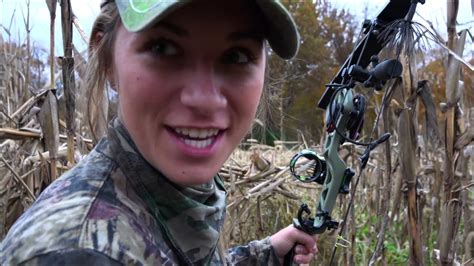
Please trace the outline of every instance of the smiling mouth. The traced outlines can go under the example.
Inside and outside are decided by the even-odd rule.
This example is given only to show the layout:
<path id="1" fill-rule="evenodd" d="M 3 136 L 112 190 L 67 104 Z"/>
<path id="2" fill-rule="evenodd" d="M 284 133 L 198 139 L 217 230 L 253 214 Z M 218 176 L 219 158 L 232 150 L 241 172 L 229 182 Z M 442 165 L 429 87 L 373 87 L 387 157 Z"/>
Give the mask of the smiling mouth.
<path id="1" fill-rule="evenodd" d="M 193 148 L 198 149 L 202 149 L 209 148 L 213 143 L 217 137 L 222 131 L 218 129 L 214 128 L 205 129 L 191 128 L 180 127 L 178 128 L 170 128 L 175 135 L 183 142 L 187 145 Z"/>

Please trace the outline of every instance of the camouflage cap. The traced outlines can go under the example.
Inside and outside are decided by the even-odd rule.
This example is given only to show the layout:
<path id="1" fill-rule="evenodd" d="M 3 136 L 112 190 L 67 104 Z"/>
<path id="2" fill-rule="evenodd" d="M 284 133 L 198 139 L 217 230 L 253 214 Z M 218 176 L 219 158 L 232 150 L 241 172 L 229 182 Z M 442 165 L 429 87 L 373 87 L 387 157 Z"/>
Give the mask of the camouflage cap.
<path id="1" fill-rule="evenodd" d="M 285 7 L 281 4 L 279 0 L 255 0 L 262 12 L 269 28 L 266 37 L 270 45 L 274 52 L 284 59 L 289 59 L 295 56 L 298 51 L 300 40 L 296 25 L 292 17 Z M 137 32 L 162 19 L 171 12 L 191 2 L 190 0 L 115 0 L 118 9 L 124 26 L 128 30 L 132 32 Z M 113 2 L 110 0 L 103 0 L 101 7 L 108 2 Z"/>

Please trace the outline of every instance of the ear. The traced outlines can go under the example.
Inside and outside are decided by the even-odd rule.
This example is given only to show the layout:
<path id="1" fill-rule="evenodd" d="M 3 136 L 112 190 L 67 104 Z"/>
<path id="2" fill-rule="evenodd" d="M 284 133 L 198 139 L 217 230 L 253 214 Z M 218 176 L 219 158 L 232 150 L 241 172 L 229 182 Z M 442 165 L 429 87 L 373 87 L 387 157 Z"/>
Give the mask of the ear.
<path id="1" fill-rule="evenodd" d="M 104 36 L 104 32 L 96 29 L 95 28 L 92 32 L 90 40 L 89 51 L 90 52 L 98 47 Z"/>
<path id="2" fill-rule="evenodd" d="M 104 35 L 103 31 L 98 30 L 94 30 L 92 33 L 90 48 L 92 50 L 96 49 L 99 47 L 100 43 L 103 39 Z M 113 67 L 111 66 L 108 70 L 106 76 L 106 82 L 108 83 L 109 87 L 113 89 L 114 91 L 118 92 L 116 88 L 116 83 L 115 83 Z"/>

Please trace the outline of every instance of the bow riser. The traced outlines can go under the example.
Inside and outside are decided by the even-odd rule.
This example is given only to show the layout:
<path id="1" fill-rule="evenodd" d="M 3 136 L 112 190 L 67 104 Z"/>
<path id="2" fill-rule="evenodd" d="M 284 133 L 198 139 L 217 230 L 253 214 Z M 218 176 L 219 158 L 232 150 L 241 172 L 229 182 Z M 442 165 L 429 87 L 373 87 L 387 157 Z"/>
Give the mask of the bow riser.
<path id="1" fill-rule="evenodd" d="M 346 192 L 343 187 L 343 184 L 347 184 L 348 170 L 345 163 L 338 154 L 340 145 L 345 141 L 335 130 L 333 132 L 328 134 L 326 141 L 323 155 L 327 163 L 327 176 L 322 190 L 317 208 L 317 211 L 314 223 L 314 227 L 322 227 L 331 217 L 324 214 L 331 214 L 335 204 L 337 196 L 341 193 L 346 194 Z M 347 130 L 346 126 L 351 118 L 351 114 L 354 110 L 353 99 L 353 91 L 344 89 L 337 96 L 337 101 L 342 102 L 341 114 L 336 123 L 336 127 L 339 132 L 346 132 Z M 325 111 L 331 116 L 329 109 Z"/>

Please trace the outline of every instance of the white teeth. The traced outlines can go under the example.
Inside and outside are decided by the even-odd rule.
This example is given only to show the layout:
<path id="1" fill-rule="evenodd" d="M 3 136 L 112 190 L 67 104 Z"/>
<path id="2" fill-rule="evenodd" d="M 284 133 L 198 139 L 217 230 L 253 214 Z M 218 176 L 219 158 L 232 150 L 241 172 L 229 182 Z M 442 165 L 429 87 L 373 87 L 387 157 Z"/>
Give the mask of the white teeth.
<path id="1" fill-rule="evenodd" d="M 219 131 L 218 129 L 207 129 L 187 128 L 174 128 L 175 132 L 181 135 L 188 136 L 191 138 L 196 139 L 205 139 L 217 135 Z"/>
<path id="2" fill-rule="evenodd" d="M 191 146 L 195 148 L 205 148 L 209 146 L 213 143 L 214 137 L 219 133 L 219 129 L 207 129 L 187 128 L 174 128 L 174 130 L 177 134 L 181 135 L 181 139 L 186 143 L 184 144 Z"/>
<path id="3" fill-rule="evenodd" d="M 210 131 L 205 132 L 207 131 L 202 131 L 198 132 L 198 134 L 197 138 L 203 139 L 207 137 L 209 132 Z"/>
<path id="4" fill-rule="evenodd" d="M 211 145 L 212 141 L 211 139 L 203 140 L 196 140 L 184 139 L 184 142 L 188 145 L 197 148 L 205 148 Z"/>
<path id="5" fill-rule="evenodd" d="M 190 129 L 189 132 L 189 136 L 192 138 L 198 138 L 200 134 L 200 132 L 204 132 L 203 131 L 195 129 Z"/>

